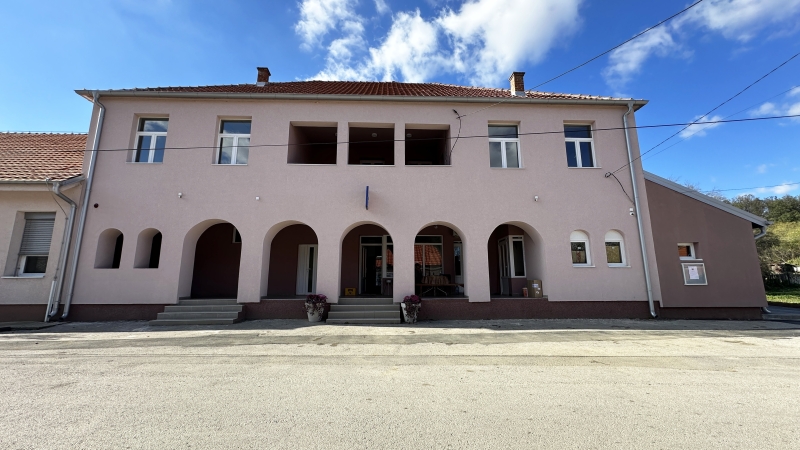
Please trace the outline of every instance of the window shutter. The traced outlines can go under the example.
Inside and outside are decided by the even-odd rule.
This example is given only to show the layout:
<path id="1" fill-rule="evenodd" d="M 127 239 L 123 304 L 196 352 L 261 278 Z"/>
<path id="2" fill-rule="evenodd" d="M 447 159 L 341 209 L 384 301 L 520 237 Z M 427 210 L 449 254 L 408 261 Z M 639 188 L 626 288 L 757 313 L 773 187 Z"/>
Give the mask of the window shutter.
<path id="1" fill-rule="evenodd" d="M 42 218 L 47 215 L 41 214 L 31 215 L 26 214 L 26 219 L 20 251 L 20 255 L 37 255 L 46 256 L 49 254 L 54 225 L 54 214 L 49 218 Z M 36 218 L 28 218 L 32 216 Z"/>

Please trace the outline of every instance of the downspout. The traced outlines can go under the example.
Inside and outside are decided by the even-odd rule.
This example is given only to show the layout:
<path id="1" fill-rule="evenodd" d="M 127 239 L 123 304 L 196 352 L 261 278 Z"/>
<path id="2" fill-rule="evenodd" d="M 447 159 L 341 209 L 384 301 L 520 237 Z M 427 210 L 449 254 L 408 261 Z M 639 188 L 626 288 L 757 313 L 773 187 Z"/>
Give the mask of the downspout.
<path id="1" fill-rule="evenodd" d="M 93 103 L 100 106 L 93 142 L 90 158 L 89 168 L 87 174 L 87 180 L 81 206 L 81 210 L 77 228 L 76 243 L 73 254 L 69 277 L 69 284 L 67 290 L 67 297 L 64 305 L 64 309 L 61 319 L 64 320 L 68 317 L 70 307 L 73 297 L 77 268 L 81 247 L 89 201 L 95 168 L 105 112 L 105 108 L 103 104 L 99 102 L 99 92 L 93 91 Z"/>
<path id="2" fill-rule="evenodd" d="M 58 306 L 60 303 L 63 280 L 67 259 L 72 238 L 75 213 L 78 205 L 70 198 L 60 191 L 65 182 L 54 182 L 52 189 L 53 193 L 70 205 L 70 211 L 67 220 L 62 240 L 62 244 L 54 283 L 48 303 L 44 322 L 49 322 L 50 318 L 56 315 L 58 311 Z M 81 181 L 85 178 L 81 176 L 69 181 L 66 185 Z"/>
<path id="3" fill-rule="evenodd" d="M 628 158 L 628 164 L 630 171 L 635 209 L 635 213 L 637 220 L 640 243 L 643 263 L 648 302 L 651 316 L 656 319 L 657 315 L 653 300 L 652 287 L 643 226 L 640 211 L 640 205 L 636 178 L 629 134 L 628 117 L 633 111 L 634 103 L 632 100 L 628 105 L 628 110 L 623 116 L 623 120 Z"/>
<path id="4" fill-rule="evenodd" d="M 769 225 L 764 225 L 760 227 L 761 231 L 760 233 L 754 236 L 754 239 L 757 240 L 763 237 L 767 234 L 767 230 Z"/>

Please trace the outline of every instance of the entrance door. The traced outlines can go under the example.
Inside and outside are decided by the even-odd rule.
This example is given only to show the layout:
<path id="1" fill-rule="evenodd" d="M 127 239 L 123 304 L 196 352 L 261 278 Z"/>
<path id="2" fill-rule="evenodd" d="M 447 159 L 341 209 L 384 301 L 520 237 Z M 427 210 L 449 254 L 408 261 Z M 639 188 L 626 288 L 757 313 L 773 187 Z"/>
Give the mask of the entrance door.
<path id="1" fill-rule="evenodd" d="M 361 277 L 360 294 L 371 295 L 381 295 L 382 261 L 382 245 L 361 245 Z"/>
<path id="2" fill-rule="evenodd" d="M 460 242 L 454 242 L 454 270 L 455 274 L 454 281 L 457 284 L 462 285 L 464 284 L 463 275 L 463 244 Z M 463 286 L 458 286 L 457 289 L 458 293 L 463 293 Z"/>
<path id="3" fill-rule="evenodd" d="M 501 295 L 506 296 L 510 294 L 509 289 L 511 273 L 511 265 L 508 238 L 503 238 L 498 241 L 499 264 L 500 274 L 500 281 Z"/>
<path id="4" fill-rule="evenodd" d="M 317 254 L 318 246 L 315 244 L 302 244 L 298 246 L 298 262 L 297 275 L 296 294 L 301 295 L 316 294 L 317 265 Z"/>

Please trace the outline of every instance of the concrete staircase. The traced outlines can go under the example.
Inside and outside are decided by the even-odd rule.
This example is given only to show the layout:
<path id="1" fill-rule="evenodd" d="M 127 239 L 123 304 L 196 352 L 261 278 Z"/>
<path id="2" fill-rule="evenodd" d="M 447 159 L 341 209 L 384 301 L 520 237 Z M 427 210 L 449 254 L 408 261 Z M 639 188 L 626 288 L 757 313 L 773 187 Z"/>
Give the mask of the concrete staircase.
<path id="1" fill-rule="evenodd" d="M 328 316 L 327 323 L 332 324 L 396 324 L 401 323 L 401 312 L 400 305 L 393 302 L 392 298 L 340 298 L 338 304 L 332 304 Z"/>
<path id="2" fill-rule="evenodd" d="M 179 301 L 177 305 L 169 305 L 165 307 L 165 311 L 158 314 L 157 319 L 150 321 L 148 325 L 161 326 L 190 325 L 228 325 L 239 322 L 245 317 L 242 305 L 237 303 L 236 299 L 185 299 Z"/>

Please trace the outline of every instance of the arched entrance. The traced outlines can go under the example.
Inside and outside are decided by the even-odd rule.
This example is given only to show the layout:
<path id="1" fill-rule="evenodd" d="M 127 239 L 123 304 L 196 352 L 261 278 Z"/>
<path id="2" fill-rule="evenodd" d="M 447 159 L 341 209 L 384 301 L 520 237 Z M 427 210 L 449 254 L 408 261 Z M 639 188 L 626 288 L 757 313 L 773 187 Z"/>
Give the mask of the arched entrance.
<path id="1" fill-rule="evenodd" d="M 318 242 L 316 234 L 312 228 L 304 224 L 291 224 L 280 230 L 272 239 L 270 243 L 267 294 L 267 298 L 280 298 L 285 299 L 297 296 L 304 297 L 308 294 L 316 293 Z"/>
<path id="2" fill-rule="evenodd" d="M 242 241 L 241 236 L 232 224 L 225 222 L 209 226 L 197 239 L 195 248 L 191 287 L 191 298 L 237 298 Z"/>
<path id="3" fill-rule="evenodd" d="M 529 297 L 534 297 L 532 282 L 536 279 L 540 281 L 538 288 L 542 290 L 545 275 L 544 252 L 542 238 L 534 228 L 524 223 L 516 222 L 508 222 L 495 228 L 488 241 L 488 265 L 490 277 L 490 292 L 493 297 L 521 297 L 526 289 Z"/>
<path id="4" fill-rule="evenodd" d="M 464 246 L 462 238 L 458 231 L 448 225 L 436 223 L 425 226 L 420 230 L 415 238 L 414 251 L 415 293 L 423 297 L 458 296 L 465 295 L 465 279 Z"/>
<path id="5" fill-rule="evenodd" d="M 379 296 L 391 297 L 393 292 L 393 269 L 394 263 L 392 238 L 384 228 L 375 224 L 365 224 L 357 226 L 348 232 L 342 240 L 341 267 L 341 290 L 340 295 L 345 296 L 357 295 L 374 297 Z"/>

